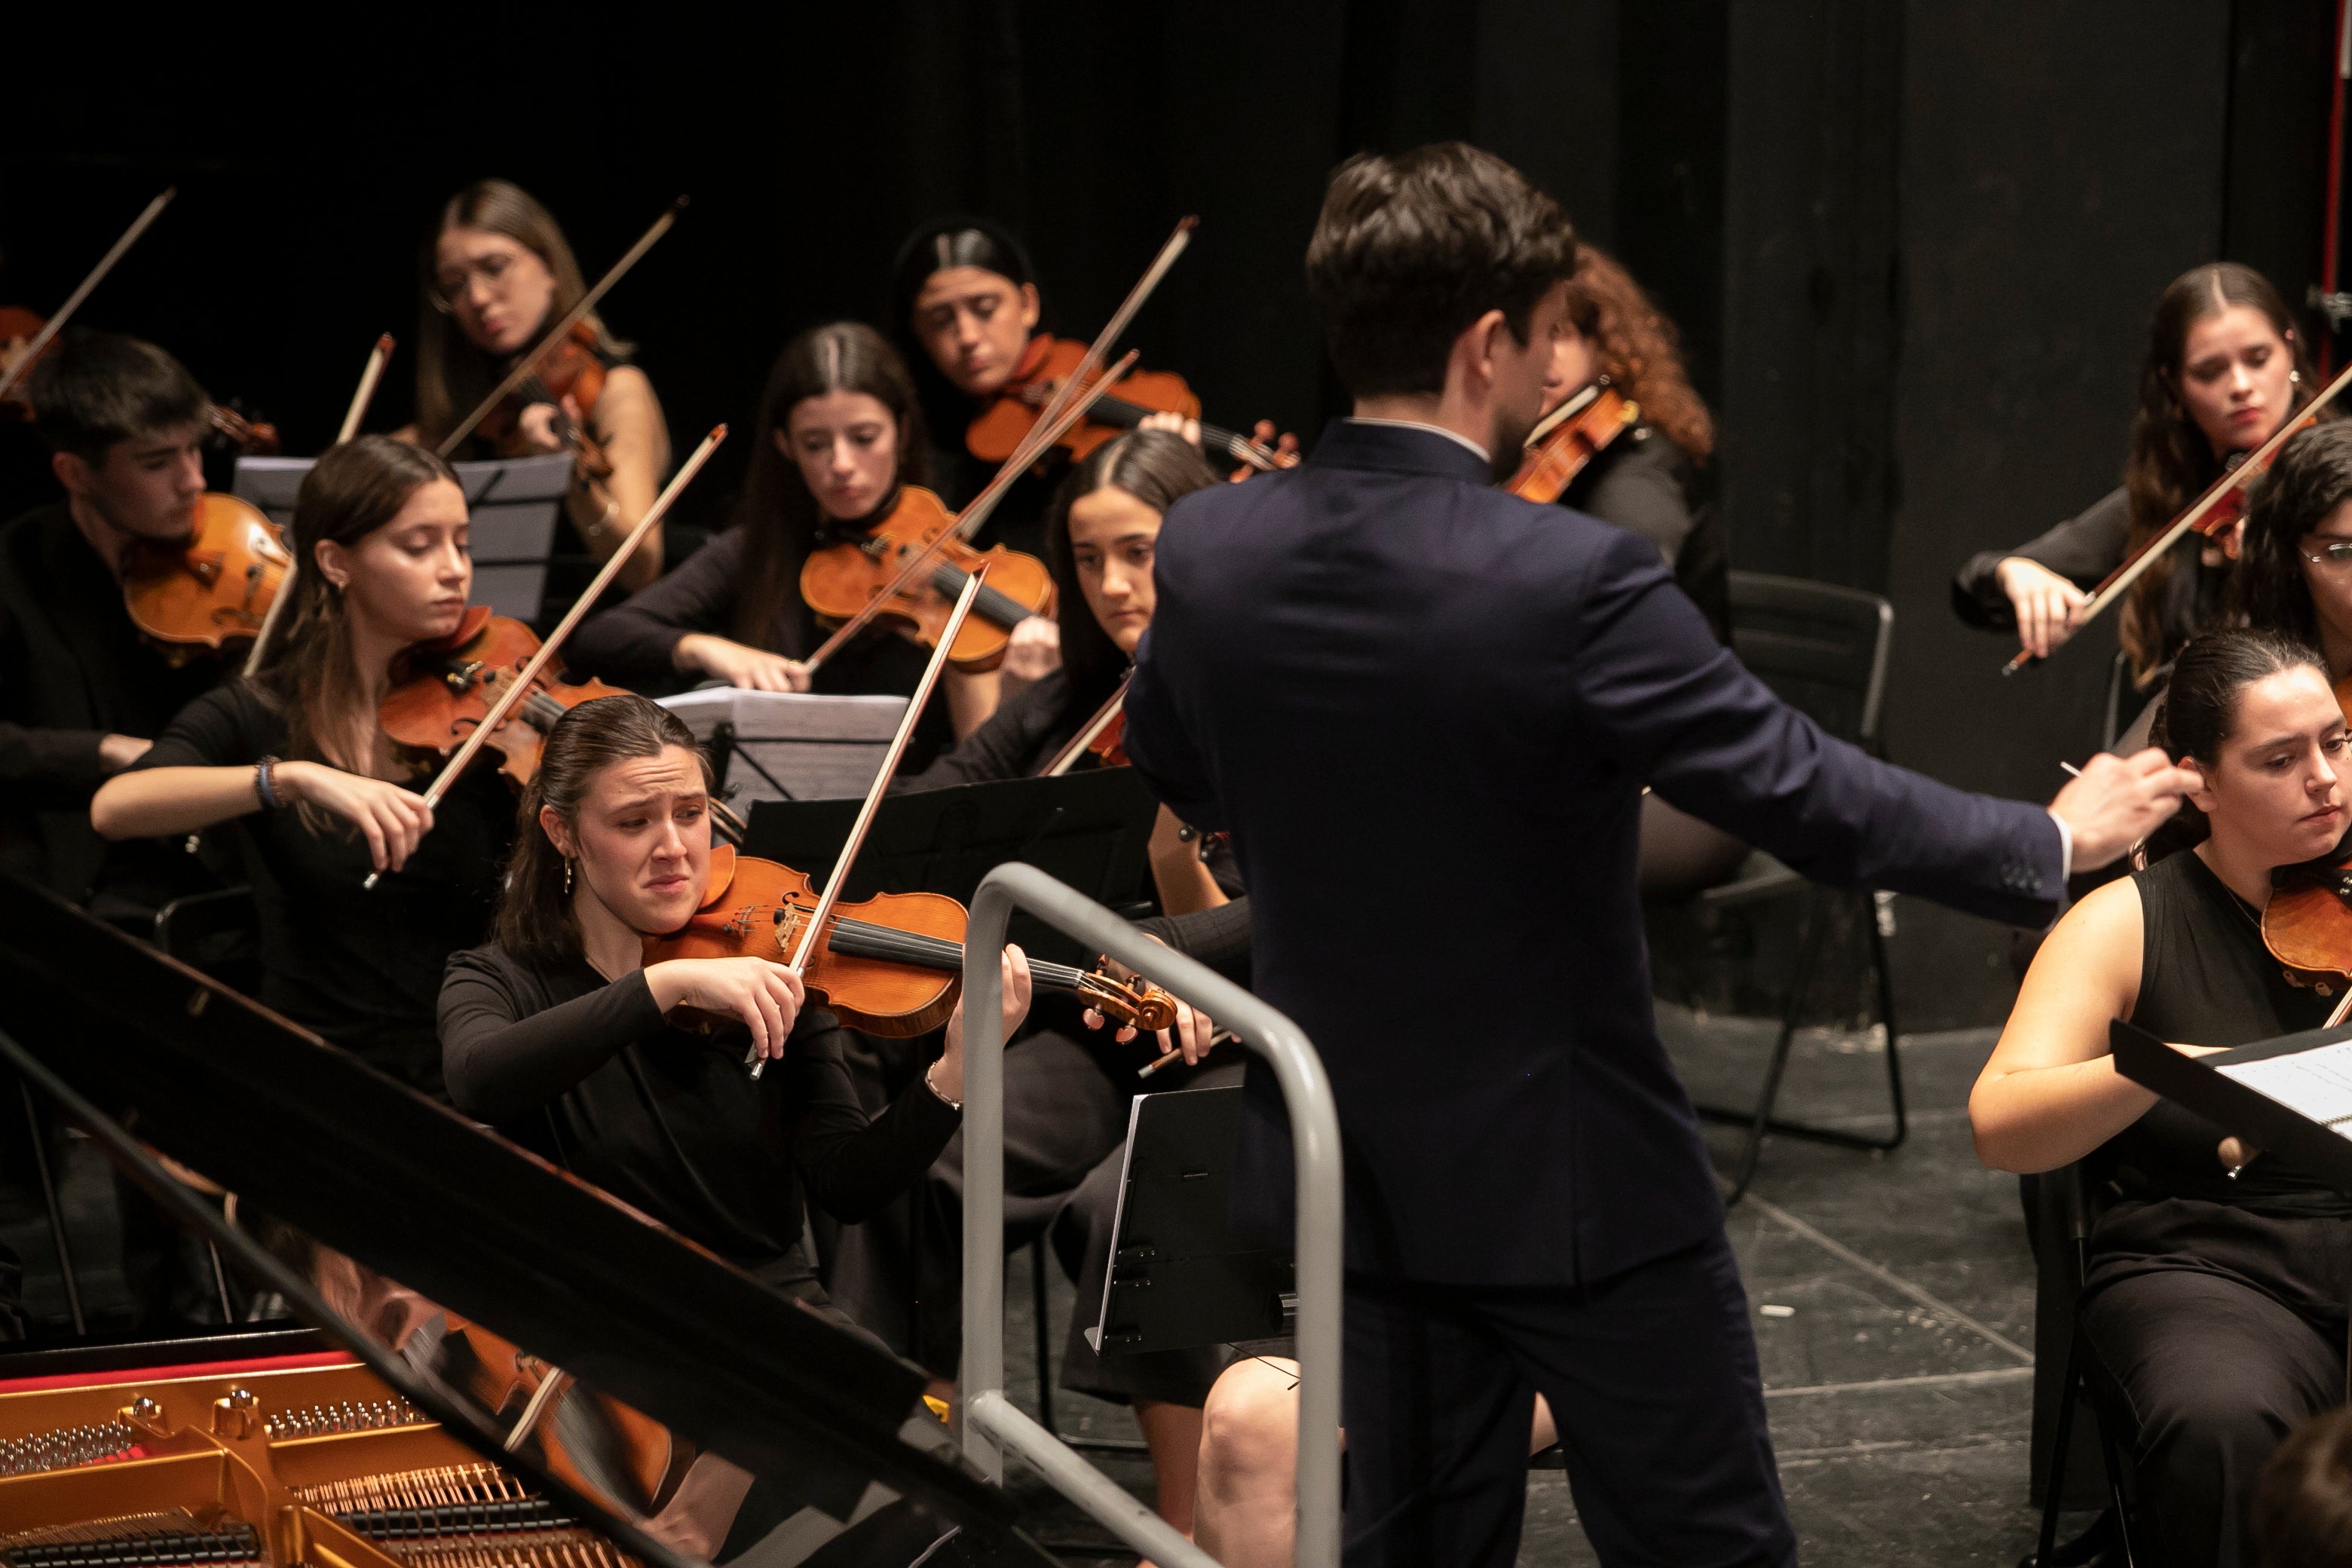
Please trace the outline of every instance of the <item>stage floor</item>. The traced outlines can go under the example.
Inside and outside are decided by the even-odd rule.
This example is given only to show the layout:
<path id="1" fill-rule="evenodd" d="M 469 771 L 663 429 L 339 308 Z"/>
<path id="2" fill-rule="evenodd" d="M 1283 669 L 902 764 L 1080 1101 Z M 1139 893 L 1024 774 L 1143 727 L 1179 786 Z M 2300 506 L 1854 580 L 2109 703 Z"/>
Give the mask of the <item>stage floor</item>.
<path id="1" fill-rule="evenodd" d="M 1902 1047 L 1912 1131 L 1905 1147 L 1881 1157 L 1780 1138 L 1767 1146 L 1761 1173 L 1729 1225 L 1752 1302 L 1777 1456 L 1807 1568 L 1873 1568 L 1895 1561 L 2006 1567 L 2032 1548 L 2039 1517 L 2026 1505 L 2033 1281 L 2014 1178 L 1985 1170 L 1972 1153 L 1965 1110 L 1967 1093 L 1996 1036 L 1987 1029 L 1905 1037 Z M 1885 1125 L 1883 1048 L 1866 1037 L 1801 1035 L 1780 1102 L 1784 1114 L 1869 1131 Z M 1773 1030 L 1752 1019 L 1700 1020 L 1661 1005 L 1660 1024 L 1686 1079 L 1701 1098 L 1751 1103 Z M 1584 1565 L 1595 1561 L 1582 1536 L 1563 1472 L 1531 1472 L 1522 1565 Z M 1030 1478 L 1015 1483 L 1034 1503 L 1034 1531 L 1073 1563 L 1132 1562 L 1109 1549 L 1108 1537 Z M 1019 1258 L 1009 1269 L 1008 1384 L 1025 1406 L 1035 1390 L 1027 1268 Z M 1056 1401 L 1064 1432 L 1133 1438 L 1137 1432 L 1124 1409 L 1063 1393 Z M 1149 1469 L 1139 1458 L 1095 1455 L 1097 1463 L 1149 1500 Z M 1058 1336 L 1075 1302 L 1057 1270 L 1049 1273 L 1049 1307 Z M 1738 1143 L 1720 1128 L 1709 1138 L 1727 1163 Z"/>

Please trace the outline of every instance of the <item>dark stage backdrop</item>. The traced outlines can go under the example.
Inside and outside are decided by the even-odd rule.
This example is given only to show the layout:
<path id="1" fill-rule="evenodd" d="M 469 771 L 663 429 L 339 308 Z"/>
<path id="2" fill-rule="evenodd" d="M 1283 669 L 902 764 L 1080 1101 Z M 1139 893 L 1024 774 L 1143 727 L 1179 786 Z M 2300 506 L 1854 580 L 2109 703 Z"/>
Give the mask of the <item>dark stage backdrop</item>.
<path id="1" fill-rule="evenodd" d="M 1031 239 L 1055 331 L 1088 337 L 1181 214 L 1202 216 L 1197 241 L 1132 333 L 1148 363 L 1182 371 L 1223 423 L 1268 416 L 1310 437 L 1336 404 L 1298 266 L 1324 177 L 1345 153 L 1465 136 L 1519 163 L 1653 288 L 1685 330 L 1696 380 L 1723 417 L 1719 480 L 1736 564 L 1886 591 L 1898 610 L 1887 735 L 1895 759 L 1969 786 L 2044 797 L 2092 742 L 2111 630 L 2028 677 L 1996 679 L 2005 647 L 1954 623 L 1945 584 L 1969 552 L 2022 539 L 2093 500 L 2117 477 L 2147 308 L 2166 278 L 2217 255 L 2257 263 L 2297 300 L 2315 278 L 2332 14 L 2328 0 L 2062 0 L 2023 12 L 1859 0 L 1360 0 L 1124 8 L 1057 0 L 881 1 L 856 7 L 775 7 L 686 29 L 643 14 L 618 28 L 449 12 L 429 48 L 410 30 L 309 50 L 281 37 L 269 69 L 209 21 L 169 37 L 88 34 L 66 51 L 77 68 L 22 75 L 0 151 L 0 300 L 48 309 L 154 190 L 176 182 L 180 201 L 90 304 L 86 321 L 152 337 L 182 355 L 212 389 L 280 422 L 297 453 L 328 438 L 376 332 L 404 340 L 371 426 L 387 429 L 407 416 L 418 244 L 447 194 L 485 174 L 516 178 L 555 210 L 592 277 L 681 191 L 689 212 L 606 307 L 656 382 L 681 450 L 718 420 L 746 424 L 770 358 L 791 332 L 825 319 L 876 316 L 892 250 L 913 222 L 949 208 L 996 214 Z M 1898 961 L 1915 1026 L 1999 1016 L 2007 999 L 1997 931 L 1906 907 Z M 24 431 L 0 427 L 0 509 L 46 498 L 47 472 Z M 689 496 L 685 519 L 716 525 L 742 464 L 740 440 Z"/>

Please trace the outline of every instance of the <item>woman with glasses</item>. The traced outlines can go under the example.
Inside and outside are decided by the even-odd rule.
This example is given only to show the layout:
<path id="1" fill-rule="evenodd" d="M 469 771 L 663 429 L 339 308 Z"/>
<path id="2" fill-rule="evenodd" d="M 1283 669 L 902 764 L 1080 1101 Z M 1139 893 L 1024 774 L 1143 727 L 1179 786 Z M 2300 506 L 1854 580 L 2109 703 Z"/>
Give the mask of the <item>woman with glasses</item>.
<path id="1" fill-rule="evenodd" d="M 561 228 L 541 203 L 509 181 L 475 182 L 448 200 L 423 256 L 415 424 L 401 434 L 436 449 L 586 290 L 581 269 Z M 584 563 L 577 572 L 551 574 L 548 601 L 566 603 L 650 508 L 670 463 L 670 444 L 661 406 L 646 374 L 628 362 L 630 345 L 615 340 L 593 312 L 584 318 L 579 348 L 603 374 L 583 376 L 577 388 L 541 400 L 525 399 L 507 435 L 494 442 L 477 431 L 448 455 L 459 459 L 564 450 L 572 430 L 585 436 L 610 463 L 610 475 L 575 484 L 565 506 L 565 524 L 577 540 L 558 539 L 555 555 Z M 640 588 L 660 576 L 664 550 L 658 528 L 638 548 L 618 577 L 623 588 Z"/>
<path id="2" fill-rule="evenodd" d="M 2278 633 L 2321 652 L 2331 683 L 2339 685 L 2352 675 L 2352 422 L 2315 426 L 2284 444 L 2268 474 L 2254 486 L 2249 502 L 2235 585 L 2234 605 L 2252 628 Z"/>
<path id="3" fill-rule="evenodd" d="M 2014 550 L 1980 552 L 1965 564 L 1952 584 L 1955 608 L 1966 622 L 1990 629 L 2015 629 L 2025 651 L 2044 658 L 2071 636 L 2091 589 L 2138 546 L 2159 532 L 2238 458 L 2260 446 L 2308 402 L 2313 391 L 2311 369 L 2285 302 L 2263 275 L 2235 262 L 2193 268 L 2166 288 L 2154 313 L 2123 484 L 2083 512 Z M 2201 628 L 2213 625 L 2226 597 L 2229 541 L 2178 545 L 2137 581 L 2122 605 L 2118 629 L 2137 690 L 2147 694 L 2179 649 Z"/>

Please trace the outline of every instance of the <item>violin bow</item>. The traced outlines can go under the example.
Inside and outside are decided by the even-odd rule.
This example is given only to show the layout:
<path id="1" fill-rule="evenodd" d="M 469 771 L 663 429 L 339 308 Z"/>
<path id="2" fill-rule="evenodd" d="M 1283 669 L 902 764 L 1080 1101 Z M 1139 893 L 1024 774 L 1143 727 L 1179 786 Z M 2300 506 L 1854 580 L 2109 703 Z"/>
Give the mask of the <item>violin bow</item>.
<path id="1" fill-rule="evenodd" d="M 1139 357 L 1131 352 L 1050 425 L 1041 419 L 980 494 L 957 517 L 954 522 L 916 554 L 857 613 L 841 626 L 803 663 L 813 673 L 867 625 L 911 584 L 921 570 L 936 560 L 951 539 L 968 539 L 1038 454 L 1066 434 Z"/>
<path id="2" fill-rule="evenodd" d="M 1088 349 L 1080 363 L 1039 416 L 1040 426 L 1054 420 L 1086 381 L 1087 376 L 1101 368 L 1110 350 L 1188 246 L 1199 221 L 1197 216 L 1186 216 L 1178 222 L 1171 235 Z M 1105 384 L 1118 378 L 1105 377 Z"/>
<path id="3" fill-rule="evenodd" d="M 1062 777 L 1088 749 L 1122 710 L 1124 698 L 1134 676 L 1131 669 L 1114 692 L 1037 777 Z"/>
<path id="4" fill-rule="evenodd" d="M 2164 554 L 2208 516 L 2225 496 L 2259 477 L 2279 447 L 2308 426 L 2314 416 L 2352 383 L 2352 364 L 2347 364 L 2323 390 L 2258 447 L 2221 476 L 2160 533 L 2130 555 L 2100 583 L 2074 622 L 2069 637 L 2116 602 Z M 2041 661 L 2022 649 L 2001 668 L 2005 676 Z"/>
<path id="5" fill-rule="evenodd" d="M 362 374 L 338 433 L 335 445 L 346 444 L 358 434 L 359 426 L 373 398 L 395 342 L 394 336 L 388 332 L 380 335 L 364 365 Z"/>
<path id="6" fill-rule="evenodd" d="M 604 297 L 671 227 L 688 199 L 682 194 L 659 216 L 626 253 L 545 333 L 539 343 L 516 363 L 506 377 L 436 448 L 436 454 L 446 458 L 503 398 L 534 374 L 544 356 L 594 309 Z"/>
<path id="7" fill-rule="evenodd" d="M 289 605 L 300 570 L 299 559 L 291 561 L 245 659 L 241 673 L 249 679 L 260 670 Z M 340 446 L 352 439 L 371 401 L 395 343 L 393 335 L 385 332 L 379 337 L 368 359 L 334 445 Z"/>
<path id="8" fill-rule="evenodd" d="M 37 333 L 12 366 L 0 374 L 0 394 L 5 394 L 25 374 L 73 316 L 89 294 L 150 226 L 176 195 L 176 186 L 168 188 L 152 199 L 100 259 Z"/>
<path id="9" fill-rule="evenodd" d="M 964 584 L 922 678 L 907 706 L 902 718 L 845 842 L 812 918 L 803 928 L 787 966 L 797 975 L 804 975 L 813 955 L 908 743 L 943 669 L 954 640 L 977 597 L 988 569 L 983 562 Z M 754 1047 L 745 1058 L 751 1079 L 760 1079 L 765 1064 Z"/>
<path id="10" fill-rule="evenodd" d="M 714 427 L 679 468 L 642 519 L 582 593 L 502 695 L 492 705 L 425 793 L 424 803 L 428 809 L 436 806 L 468 763 L 521 700 L 585 614 L 726 437 L 728 428 L 723 423 Z M 362 886 L 372 890 L 383 874 L 372 871 Z"/>

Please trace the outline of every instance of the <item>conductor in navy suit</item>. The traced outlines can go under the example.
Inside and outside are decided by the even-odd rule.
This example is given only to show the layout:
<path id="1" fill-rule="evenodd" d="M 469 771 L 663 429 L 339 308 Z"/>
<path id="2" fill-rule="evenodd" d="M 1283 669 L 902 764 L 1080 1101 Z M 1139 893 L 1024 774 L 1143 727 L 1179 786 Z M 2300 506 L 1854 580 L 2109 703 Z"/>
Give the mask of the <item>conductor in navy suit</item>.
<path id="1" fill-rule="evenodd" d="M 1252 895 L 1255 987 L 1316 1042 L 1336 1092 L 1349 1172 L 1344 1394 L 1349 1564 L 1512 1563 L 1523 1510 L 1527 1434 L 1538 1389 L 1557 1416 L 1579 1515 L 1604 1563 L 1793 1563 L 1796 1552 L 1771 1454 L 1749 1316 L 1692 1106 L 1655 1033 L 1635 867 L 1643 786 L 1826 883 L 1906 891 L 2025 927 L 2054 919 L 2068 873 L 2110 861 L 2172 813 L 2191 779 L 2156 752 L 2097 760 L 2046 807 L 1963 793 L 1866 757 L 1780 702 L 1721 646 L 1643 539 L 1499 490 L 1536 417 L 1576 241 L 1559 208 L 1497 157 L 1452 142 L 1348 162 L 1334 174 L 1306 259 L 1333 363 L 1355 405 L 1297 469 L 1185 497 L 1158 539 L 1155 614 L 1126 703 L 1126 749 L 1162 800 L 1197 828 L 1229 831 Z M 1253 1065 L 1243 1155 L 1274 1221 L 1287 1225 L 1286 1132 L 1272 1079 Z"/>

